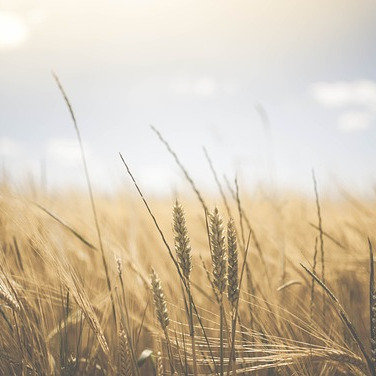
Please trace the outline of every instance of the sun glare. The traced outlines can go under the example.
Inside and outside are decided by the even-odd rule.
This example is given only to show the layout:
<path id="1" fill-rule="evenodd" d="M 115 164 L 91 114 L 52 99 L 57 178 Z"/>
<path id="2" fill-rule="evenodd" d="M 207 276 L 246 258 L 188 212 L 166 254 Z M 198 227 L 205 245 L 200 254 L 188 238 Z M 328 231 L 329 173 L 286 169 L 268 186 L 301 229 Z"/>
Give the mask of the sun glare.
<path id="1" fill-rule="evenodd" d="M 29 31 L 27 25 L 23 21 L 21 17 L 14 13 L 10 12 L 0 11 L 0 49 L 16 48 L 22 44 L 27 40 L 29 35 Z"/>

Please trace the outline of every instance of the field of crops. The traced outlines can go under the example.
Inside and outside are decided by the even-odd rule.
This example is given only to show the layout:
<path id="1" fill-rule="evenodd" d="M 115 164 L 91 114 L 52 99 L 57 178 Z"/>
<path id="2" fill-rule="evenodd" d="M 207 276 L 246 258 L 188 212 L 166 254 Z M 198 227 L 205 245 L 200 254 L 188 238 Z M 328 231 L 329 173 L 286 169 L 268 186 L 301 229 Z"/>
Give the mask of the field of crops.
<path id="1" fill-rule="evenodd" d="M 234 181 L 222 187 L 222 194 L 186 193 L 183 197 L 149 198 L 147 192 L 137 193 L 136 187 L 109 196 L 94 195 L 93 203 L 85 192 L 73 191 L 47 194 L 36 188 L 18 194 L 3 182 L 0 199 L 0 230 L 1 234 L 0 307 L 0 373 L 6 375 L 141 375 L 188 374 L 323 375 L 374 375 L 374 328 L 373 291 L 370 249 L 375 242 L 376 200 L 360 199 L 343 191 L 335 198 L 260 191 L 245 192 Z"/>

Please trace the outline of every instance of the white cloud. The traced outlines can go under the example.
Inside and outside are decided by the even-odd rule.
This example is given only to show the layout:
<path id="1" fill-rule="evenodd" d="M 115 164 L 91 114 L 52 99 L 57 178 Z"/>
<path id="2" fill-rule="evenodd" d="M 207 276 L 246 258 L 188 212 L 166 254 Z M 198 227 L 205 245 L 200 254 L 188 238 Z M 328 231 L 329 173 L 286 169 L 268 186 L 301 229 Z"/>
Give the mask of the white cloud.
<path id="1" fill-rule="evenodd" d="M 361 106 L 376 110 L 376 82 L 369 80 L 358 80 L 354 81 L 342 81 L 330 83 L 326 82 L 319 82 L 312 85 L 311 90 L 314 98 L 320 103 L 328 107 Z"/>
<path id="2" fill-rule="evenodd" d="M 51 139 L 47 143 L 46 149 L 47 159 L 52 159 L 55 161 L 65 165 L 70 165 L 75 164 L 81 161 L 81 153 L 79 145 L 77 139 Z M 89 147 L 84 143 L 85 153 L 86 157 L 90 157 Z"/>
<path id="3" fill-rule="evenodd" d="M 5 11 L 0 11 L 0 49 L 13 49 L 18 47 L 28 40 L 30 32 L 27 25 L 21 17 L 17 13 Z"/>
<path id="4" fill-rule="evenodd" d="M 17 156 L 22 153 L 22 149 L 21 145 L 17 142 L 11 139 L 7 138 L 0 138 L 0 155 L 4 157 L 13 157 Z"/>
<path id="5" fill-rule="evenodd" d="M 330 108 L 337 108 L 341 111 L 338 116 L 337 121 L 338 129 L 343 132 L 363 131 L 370 128 L 376 121 L 376 82 L 369 80 L 355 80 L 356 81 L 321 82 L 314 83 L 311 87 L 311 93 L 316 100 L 321 104 Z"/>
<path id="6" fill-rule="evenodd" d="M 341 131 L 346 132 L 360 131 L 365 130 L 371 127 L 374 120 L 374 116 L 366 111 L 346 111 L 339 116 L 338 121 L 338 127 Z"/>
<path id="7" fill-rule="evenodd" d="M 177 94 L 182 95 L 194 95 L 198 97 L 204 98 L 208 98 L 214 96 L 218 91 L 220 87 L 216 80 L 206 77 L 196 79 L 188 78 L 184 78 L 180 77 L 182 78 L 177 78 L 173 79 L 170 86 L 172 91 Z"/>

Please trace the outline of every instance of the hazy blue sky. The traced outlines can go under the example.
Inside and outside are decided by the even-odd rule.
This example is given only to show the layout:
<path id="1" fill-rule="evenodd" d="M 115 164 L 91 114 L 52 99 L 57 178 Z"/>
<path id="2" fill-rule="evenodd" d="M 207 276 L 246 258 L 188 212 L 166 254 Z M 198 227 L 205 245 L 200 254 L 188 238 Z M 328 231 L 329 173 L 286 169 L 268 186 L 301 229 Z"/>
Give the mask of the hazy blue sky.
<path id="1" fill-rule="evenodd" d="M 162 132 L 192 175 L 204 188 L 213 184 L 202 148 L 206 147 L 220 175 L 226 174 L 232 181 L 236 173 L 245 187 L 272 181 L 281 186 L 312 190 L 311 170 L 314 166 L 321 187 L 333 186 L 335 182 L 355 190 L 368 191 L 376 182 L 376 2 L 363 0 L 318 0 L 312 1 L 290 0 L 210 0 L 101 0 L 47 0 L 25 1 L 0 1 L 0 158 L 5 169 L 16 179 L 31 174 L 40 179 L 41 161 L 45 161 L 48 185 L 82 184 L 83 174 L 73 127 L 64 102 L 51 76 L 51 69 L 58 74 L 72 102 L 86 147 L 91 175 L 99 187 L 117 187 L 127 181 L 117 153 L 121 151 L 145 189 L 169 192 L 186 184 L 172 159 L 149 127 L 151 123 Z M 266 110 L 270 123 L 269 137 L 257 109 L 259 104 Z"/>

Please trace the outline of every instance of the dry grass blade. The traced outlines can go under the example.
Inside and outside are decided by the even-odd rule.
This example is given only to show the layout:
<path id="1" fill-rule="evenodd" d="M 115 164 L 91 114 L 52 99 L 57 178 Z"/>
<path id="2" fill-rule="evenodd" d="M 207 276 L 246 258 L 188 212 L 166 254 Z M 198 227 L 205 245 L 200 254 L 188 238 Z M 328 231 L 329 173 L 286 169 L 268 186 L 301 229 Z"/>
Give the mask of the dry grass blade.
<path id="1" fill-rule="evenodd" d="M 160 140 L 165 146 L 169 152 L 173 157 L 175 161 L 182 171 L 184 175 L 190 184 L 192 188 L 196 194 L 201 204 L 204 209 L 204 211 L 207 211 L 207 206 L 200 192 L 196 186 L 193 180 L 177 156 L 177 155 L 172 149 L 169 144 L 163 137 L 159 131 L 153 126 L 151 124 L 151 128 L 156 134 Z"/>
<path id="2" fill-rule="evenodd" d="M 285 289 L 295 285 L 301 285 L 302 282 L 298 280 L 292 280 L 290 281 L 289 281 L 283 284 L 276 289 L 277 292 L 283 291 Z"/>
<path id="3" fill-rule="evenodd" d="M 237 204 L 240 220 L 242 238 L 242 242 L 243 250 L 245 244 L 243 224 L 242 223 L 244 219 L 251 234 L 260 258 L 261 262 L 262 262 L 269 287 L 271 287 L 270 277 L 269 272 L 260 243 L 257 238 L 252 226 L 242 207 L 241 200 L 240 202 L 239 185 L 236 177 L 235 182 L 236 191 L 234 191 L 228 183 L 229 188 L 232 193 L 233 197 Z M 247 266 L 247 275 L 250 275 L 249 271 Z"/>
<path id="4" fill-rule="evenodd" d="M 96 251 L 97 251 L 97 248 L 86 239 L 74 229 L 64 221 L 60 218 L 58 217 L 50 211 L 39 204 L 34 202 L 33 204 L 48 215 L 57 222 L 59 223 L 68 230 L 77 238 L 87 246 L 92 249 Z"/>
<path id="5" fill-rule="evenodd" d="M 89 193 L 92 210 L 95 223 L 96 231 L 98 236 L 98 240 L 102 257 L 102 260 L 105 271 L 107 286 L 110 294 L 111 300 L 114 319 L 116 324 L 116 313 L 114 299 L 108 267 L 107 261 L 105 255 L 102 239 L 98 218 L 92 187 L 88 169 L 85 155 L 82 141 L 78 125 L 75 117 L 74 112 L 68 97 L 57 75 L 53 71 L 52 74 L 61 93 L 62 94 L 67 105 L 73 122 L 79 144 L 81 154 L 81 158 L 83 163 L 85 175 L 86 180 Z"/>
<path id="6" fill-rule="evenodd" d="M 119 153 L 119 155 L 127 171 L 127 172 L 131 179 L 145 205 L 147 210 L 153 221 L 155 226 L 156 226 L 157 230 L 160 235 L 162 240 L 168 251 L 169 255 L 173 262 L 182 281 L 185 286 L 186 282 L 179 265 L 175 258 L 167 241 L 149 205 L 145 198 L 134 177 L 123 157 L 121 153 Z"/>
<path id="7" fill-rule="evenodd" d="M 319 237 L 320 241 L 321 263 L 321 275 L 322 281 L 325 285 L 325 256 L 324 245 L 323 234 L 322 221 L 321 210 L 318 191 L 317 184 L 317 182 L 314 170 L 312 170 L 312 177 L 314 185 L 314 191 L 316 200 L 316 204 L 318 221 Z M 325 295 L 323 295 L 323 309 L 324 323 L 325 321 L 325 314 L 326 302 Z"/>
<path id="8" fill-rule="evenodd" d="M 227 213 L 229 217 L 232 217 L 230 207 L 223 189 L 221 182 L 220 182 L 217 174 L 212 161 L 205 147 L 203 147 L 203 150 L 206 158 L 208 162 L 214 178 L 219 190 L 221 196 L 223 201 L 226 208 Z"/>
<path id="9" fill-rule="evenodd" d="M 323 235 L 333 242 L 335 244 L 340 248 L 346 250 L 347 248 L 341 243 L 331 235 L 323 230 L 322 231 Z M 319 231 L 320 231 L 320 228 L 316 225 L 312 223 L 309 223 L 310 226 Z"/>
<path id="10" fill-rule="evenodd" d="M 315 285 L 315 280 L 312 276 L 311 288 L 310 303 L 310 314 L 311 322 L 313 319 L 314 299 Z M 318 241 L 316 236 L 315 240 L 314 253 L 313 259 L 313 263 L 312 270 L 313 274 L 316 274 L 317 256 L 318 251 L 317 244 Z"/>
<path id="11" fill-rule="evenodd" d="M 104 335 L 103 330 L 87 295 L 77 277 L 72 270 L 72 277 L 73 285 L 70 286 L 72 287 L 70 290 L 75 300 L 85 316 L 89 323 L 103 351 L 105 355 L 109 358 L 110 352 L 108 344 Z"/>
<path id="12" fill-rule="evenodd" d="M 302 264 L 300 264 L 315 280 L 325 291 L 335 304 L 336 309 L 341 319 L 349 331 L 354 340 L 357 344 L 364 358 L 372 375 L 373 364 L 367 353 L 363 344 L 361 341 L 357 332 L 350 320 L 347 314 L 335 295 L 333 293 L 319 277 L 314 274 L 306 267 Z"/>

